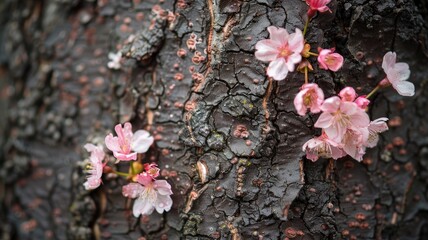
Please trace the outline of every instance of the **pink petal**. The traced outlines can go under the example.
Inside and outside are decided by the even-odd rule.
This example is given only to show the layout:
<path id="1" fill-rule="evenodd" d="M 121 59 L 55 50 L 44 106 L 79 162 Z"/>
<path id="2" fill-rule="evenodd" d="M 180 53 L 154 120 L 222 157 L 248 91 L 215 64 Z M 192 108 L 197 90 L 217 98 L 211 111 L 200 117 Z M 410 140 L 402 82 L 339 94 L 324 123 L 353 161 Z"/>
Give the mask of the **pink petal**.
<path id="1" fill-rule="evenodd" d="M 270 39 L 274 41 L 275 42 L 279 43 L 280 46 L 287 44 L 289 37 L 289 35 L 286 29 L 282 28 L 280 28 L 273 26 L 271 26 L 267 28 L 269 33 L 270 33 Z"/>
<path id="2" fill-rule="evenodd" d="M 91 190 L 95 189 L 99 187 L 101 183 L 102 182 L 100 178 L 91 177 L 90 176 L 84 184 L 83 184 L 86 190 Z"/>
<path id="3" fill-rule="evenodd" d="M 131 149 L 136 152 L 138 153 L 142 153 L 146 152 L 153 143 L 154 141 L 154 139 L 151 135 L 150 137 L 150 133 L 144 130 L 139 130 L 135 132 L 132 138 L 131 145 Z"/>
<path id="4" fill-rule="evenodd" d="M 88 143 L 84 145 L 84 148 L 89 152 L 90 152 L 94 151 L 97 147 L 93 144 Z"/>
<path id="5" fill-rule="evenodd" d="M 120 152 L 113 152 L 113 154 L 118 160 L 125 161 L 136 160 L 137 158 L 137 153 L 135 152 L 128 154 L 124 154 Z"/>
<path id="6" fill-rule="evenodd" d="M 386 73 L 391 69 L 393 68 L 396 62 L 396 53 L 394 52 L 387 52 L 384 56 L 383 60 L 382 67 Z"/>
<path id="7" fill-rule="evenodd" d="M 293 102 L 296 110 L 299 115 L 304 116 L 306 115 L 307 109 L 303 102 L 304 101 L 303 98 L 306 93 L 309 90 L 307 89 L 302 89 L 295 97 Z"/>
<path id="8" fill-rule="evenodd" d="M 359 108 L 358 107 L 358 111 L 350 117 L 350 120 L 353 126 L 354 125 L 356 127 L 368 127 L 370 123 L 370 120 L 368 114 L 363 110 Z"/>
<path id="9" fill-rule="evenodd" d="M 174 193 L 171 190 L 171 185 L 165 180 L 155 180 L 153 184 L 153 187 L 158 191 L 160 195 L 170 195 Z"/>
<path id="10" fill-rule="evenodd" d="M 339 70 L 342 66 L 344 61 L 344 59 L 340 54 L 336 53 L 332 53 L 327 57 L 330 61 L 327 65 L 330 70 L 335 72 Z"/>
<path id="11" fill-rule="evenodd" d="M 148 198 L 142 198 L 140 197 L 135 200 L 133 207 L 133 214 L 136 218 L 137 217 L 141 214 L 142 215 L 149 215 L 153 212 L 154 208 L 153 204 L 152 204 Z"/>
<path id="12" fill-rule="evenodd" d="M 291 34 L 288 41 L 289 47 L 293 52 L 300 54 L 302 51 L 304 47 L 304 40 L 303 35 L 300 29 L 296 28 L 295 33 Z"/>
<path id="13" fill-rule="evenodd" d="M 105 143 L 107 148 L 113 152 L 117 152 L 121 151 L 121 147 L 120 147 L 118 138 L 117 137 L 113 137 L 113 136 L 110 132 L 105 138 Z"/>
<path id="14" fill-rule="evenodd" d="M 291 55 L 287 58 L 287 60 L 286 64 L 289 71 L 292 72 L 293 72 L 295 68 L 295 64 L 300 62 L 302 58 L 303 57 L 299 54 L 301 53 L 295 53 Z"/>
<path id="15" fill-rule="evenodd" d="M 137 181 L 141 184 L 145 186 L 152 186 L 153 180 L 151 176 L 145 172 L 138 174 L 137 177 Z"/>
<path id="16" fill-rule="evenodd" d="M 132 138 L 133 134 L 132 130 L 132 126 L 131 123 L 127 122 L 124 125 L 123 132 L 124 136 L 127 141 L 130 141 Z"/>
<path id="17" fill-rule="evenodd" d="M 379 118 L 371 122 L 370 123 L 369 127 L 368 127 L 370 131 L 373 131 L 379 133 L 383 132 L 388 130 L 388 127 L 386 121 L 388 121 L 388 118 L 382 117 L 384 118 Z"/>
<path id="18" fill-rule="evenodd" d="M 275 80 L 281 80 L 285 79 L 288 73 L 288 69 L 285 62 L 284 58 L 278 58 L 270 63 L 267 70 L 267 74 Z"/>
<path id="19" fill-rule="evenodd" d="M 324 130 L 327 136 L 332 140 L 337 142 L 341 142 L 344 135 L 346 131 L 346 127 L 341 126 L 337 124 L 332 124 L 330 127 L 326 128 L 324 128 Z"/>
<path id="20" fill-rule="evenodd" d="M 144 187 L 141 185 L 137 183 L 130 183 L 122 187 L 122 193 L 124 197 L 132 198 L 136 198 L 137 197 L 144 191 Z"/>
<path id="21" fill-rule="evenodd" d="M 321 107 L 321 110 L 325 112 L 332 113 L 336 112 L 339 108 L 341 105 L 341 101 L 339 97 L 335 96 L 334 96 L 325 100 Z"/>
<path id="22" fill-rule="evenodd" d="M 317 121 L 314 125 L 317 128 L 323 128 L 323 129 L 327 128 L 331 126 L 333 121 L 333 117 L 330 113 L 326 112 L 323 112 L 319 117 Z"/>
<path id="23" fill-rule="evenodd" d="M 158 195 L 156 200 L 155 207 L 157 212 L 161 214 L 165 211 L 167 212 L 171 209 L 173 201 L 169 195 Z"/>
<path id="24" fill-rule="evenodd" d="M 272 61 L 276 59 L 279 53 L 278 49 L 280 45 L 273 41 L 269 39 L 258 41 L 255 47 L 256 49 L 255 55 L 258 60 L 265 61 Z"/>

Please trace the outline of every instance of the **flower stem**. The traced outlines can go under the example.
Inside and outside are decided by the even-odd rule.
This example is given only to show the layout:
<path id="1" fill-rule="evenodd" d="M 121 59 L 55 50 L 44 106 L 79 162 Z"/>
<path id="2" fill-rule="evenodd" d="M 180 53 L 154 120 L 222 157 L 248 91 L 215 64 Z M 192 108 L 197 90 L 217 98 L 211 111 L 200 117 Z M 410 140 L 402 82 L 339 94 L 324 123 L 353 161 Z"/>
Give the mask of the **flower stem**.
<path id="1" fill-rule="evenodd" d="M 128 177 L 130 175 L 127 173 L 115 171 L 112 172 L 120 176 Z"/>
<path id="2" fill-rule="evenodd" d="M 303 32 L 303 36 L 305 36 L 305 34 L 306 34 L 309 23 L 309 19 L 310 21 L 309 17 L 308 17 L 305 24 Z"/>
<path id="3" fill-rule="evenodd" d="M 318 54 L 317 53 L 309 52 L 308 53 L 309 55 L 314 56 L 318 56 Z"/>
<path id="4" fill-rule="evenodd" d="M 375 87 L 366 97 L 368 99 L 369 98 L 380 89 L 380 86 L 379 85 Z"/>
<path id="5" fill-rule="evenodd" d="M 308 84 L 308 69 L 307 65 L 304 69 L 305 79 L 305 84 Z"/>
<path id="6" fill-rule="evenodd" d="M 130 162 L 130 166 L 131 174 L 134 175 L 135 175 L 135 170 L 132 162 Z"/>

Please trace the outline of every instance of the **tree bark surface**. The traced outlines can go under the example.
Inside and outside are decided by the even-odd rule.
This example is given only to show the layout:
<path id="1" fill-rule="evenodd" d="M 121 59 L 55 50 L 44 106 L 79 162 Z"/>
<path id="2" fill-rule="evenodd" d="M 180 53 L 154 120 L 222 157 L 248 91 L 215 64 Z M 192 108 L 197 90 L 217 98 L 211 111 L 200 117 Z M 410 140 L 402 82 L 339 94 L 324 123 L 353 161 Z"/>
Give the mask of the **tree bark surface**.
<path id="1" fill-rule="evenodd" d="M 313 126 L 317 116 L 300 117 L 294 110 L 293 100 L 304 80 L 303 74 L 294 71 L 283 81 L 268 81 L 265 71 L 266 65 L 254 57 L 255 42 L 269 37 L 266 28 L 272 25 L 287 28 L 289 32 L 304 26 L 307 8 L 306 2 L 299 0 L 272 1 L 210 0 L 116 0 L 5 0 L 0 2 L 0 109 L 4 114 L 0 114 L 0 163 L 1 239 L 352 239 L 425 239 L 428 234 L 428 123 L 426 119 L 428 107 L 428 40 L 427 27 L 428 5 L 424 0 L 344 0 L 331 2 L 332 13 L 319 14 L 311 21 L 306 40 L 315 48 L 334 48 L 346 58 L 342 71 L 333 73 L 315 68 L 309 79 L 318 83 L 329 97 L 345 86 L 355 87 L 360 95 L 367 94 L 384 76 L 381 66 L 383 56 L 388 50 L 397 52 L 398 60 L 408 63 L 412 72 L 410 80 L 416 85 L 415 97 L 402 98 L 392 88 L 376 94 L 370 112 L 371 119 L 388 116 L 390 130 L 382 134 L 379 145 L 368 152 L 361 163 L 349 158 L 332 161 L 321 159 L 314 163 L 305 159 L 300 147 L 317 132 Z M 173 187 L 173 206 L 170 212 L 136 218 L 132 216 L 132 201 L 122 196 L 121 187 L 126 180 L 107 174 L 100 189 L 90 192 L 84 189 L 85 174 L 81 162 L 88 156 L 82 147 L 87 142 L 102 142 L 115 124 L 131 121 L 135 129 L 146 129 L 154 135 L 156 142 L 143 157 L 144 162 L 156 162 L 162 170 L 161 174 Z M 107 68 L 108 53 L 121 50 L 125 58 L 119 71 Z M 196 50 L 191 49 L 192 40 L 196 42 Z"/>

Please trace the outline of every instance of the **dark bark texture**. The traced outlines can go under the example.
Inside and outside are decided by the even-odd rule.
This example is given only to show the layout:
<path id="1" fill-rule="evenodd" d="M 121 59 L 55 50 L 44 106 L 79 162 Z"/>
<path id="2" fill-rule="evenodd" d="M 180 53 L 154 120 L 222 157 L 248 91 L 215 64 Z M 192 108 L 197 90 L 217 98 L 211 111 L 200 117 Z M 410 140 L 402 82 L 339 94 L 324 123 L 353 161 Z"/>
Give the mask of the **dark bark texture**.
<path id="1" fill-rule="evenodd" d="M 403 98 L 390 89 L 378 93 L 370 110 L 371 118 L 390 117 L 390 130 L 382 134 L 379 146 L 369 151 L 361 163 L 351 159 L 307 161 L 300 148 L 317 131 L 312 127 L 316 116 L 301 117 L 296 114 L 292 102 L 304 80 L 301 73 L 291 73 L 285 81 L 269 83 L 265 73 L 265 65 L 254 58 L 254 43 L 268 37 L 267 26 L 274 25 L 289 29 L 303 28 L 307 5 L 302 0 L 157 0 L 1 0 L 0 5 L 0 120 L 1 139 L 0 232 L 2 239 L 298 239 L 428 239 L 428 120 L 428 70 L 427 29 L 428 3 L 423 0 L 333 0 L 330 5 L 333 13 L 320 14 L 311 21 L 307 39 L 313 49 L 335 47 L 345 58 L 344 68 L 336 74 L 315 68 L 309 79 L 318 83 L 329 97 L 346 85 L 356 87 L 360 94 L 367 94 L 384 76 L 381 65 L 383 55 L 388 51 L 397 51 L 399 61 L 408 62 L 413 73 L 410 78 L 417 88 L 415 97 Z M 173 185 L 173 209 L 167 213 L 134 218 L 131 212 L 132 202 L 120 194 L 124 179 L 107 174 L 100 189 L 89 192 L 82 187 L 85 177 L 81 161 L 88 156 L 82 147 L 85 142 L 101 142 L 114 124 L 131 121 L 135 129 L 148 129 L 157 140 L 143 158 L 145 162 L 156 161 L 163 170 L 161 175 Z M 108 53 L 120 50 L 126 57 L 121 70 L 107 69 Z M 197 42 L 195 50 L 190 49 L 193 39 Z"/>

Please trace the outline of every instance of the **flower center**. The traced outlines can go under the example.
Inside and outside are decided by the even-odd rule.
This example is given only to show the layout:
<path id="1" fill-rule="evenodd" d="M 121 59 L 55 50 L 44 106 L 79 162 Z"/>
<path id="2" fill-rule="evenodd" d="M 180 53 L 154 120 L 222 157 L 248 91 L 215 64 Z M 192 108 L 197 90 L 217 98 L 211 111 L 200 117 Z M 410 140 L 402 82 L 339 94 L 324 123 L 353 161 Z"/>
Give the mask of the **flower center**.
<path id="1" fill-rule="evenodd" d="M 342 127 L 347 127 L 349 125 L 350 121 L 350 120 L 349 116 L 344 114 L 339 110 L 337 110 L 335 114 L 333 115 L 335 115 L 335 119 L 338 125 Z"/>
<path id="2" fill-rule="evenodd" d="M 313 94 L 315 94 L 314 90 L 312 89 L 310 90 L 304 95 L 303 100 L 304 105 L 308 107 L 309 106 L 311 106 L 312 102 L 312 98 Z"/>
<path id="3" fill-rule="evenodd" d="M 335 58 L 331 56 L 327 56 L 325 59 L 325 63 L 328 65 L 333 65 L 335 62 Z"/>
<path id="4" fill-rule="evenodd" d="M 122 143 L 120 147 L 122 151 L 122 152 L 126 154 L 130 152 L 130 147 L 128 143 L 127 142 L 126 140 L 123 144 Z"/>
<path id="5" fill-rule="evenodd" d="M 292 50 L 291 52 L 289 48 L 287 47 L 289 46 L 283 46 L 285 47 L 281 47 L 279 50 L 279 57 L 286 58 L 292 54 Z"/>

